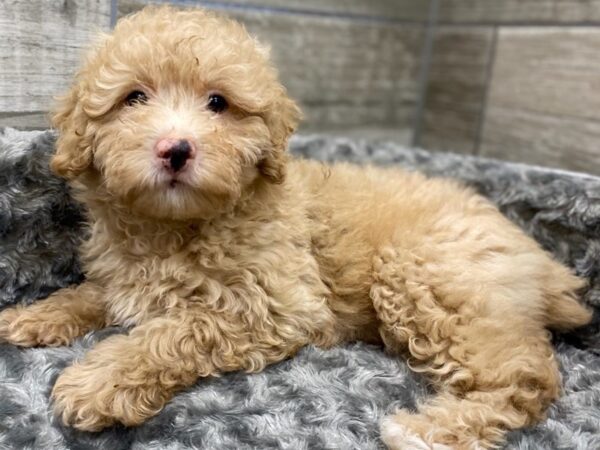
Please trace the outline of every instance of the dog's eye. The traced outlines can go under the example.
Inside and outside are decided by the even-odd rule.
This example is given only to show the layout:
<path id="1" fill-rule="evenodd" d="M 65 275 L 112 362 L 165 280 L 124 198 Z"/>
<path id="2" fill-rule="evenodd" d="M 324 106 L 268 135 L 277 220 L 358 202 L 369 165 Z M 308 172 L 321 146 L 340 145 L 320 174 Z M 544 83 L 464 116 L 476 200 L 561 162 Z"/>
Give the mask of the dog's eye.
<path id="1" fill-rule="evenodd" d="M 138 90 L 130 92 L 125 100 L 125 104 L 129 106 L 133 106 L 133 105 L 138 103 L 142 104 L 146 103 L 148 99 L 147 95 L 143 92 Z"/>
<path id="2" fill-rule="evenodd" d="M 224 111 L 228 108 L 228 104 L 226 100 L 222 95 L 216 94 L 212 94 L 209 96 L 208 107 L 210 110 L 216 113 L 220 113 Z"/>

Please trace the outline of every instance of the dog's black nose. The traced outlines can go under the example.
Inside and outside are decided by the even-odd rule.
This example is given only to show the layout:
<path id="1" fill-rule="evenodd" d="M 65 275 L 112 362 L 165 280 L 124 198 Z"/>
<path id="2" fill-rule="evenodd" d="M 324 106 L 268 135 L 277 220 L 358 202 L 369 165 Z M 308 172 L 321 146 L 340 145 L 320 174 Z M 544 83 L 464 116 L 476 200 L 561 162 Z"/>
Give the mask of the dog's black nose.
<path id="1" fill-rule="evenodd" d="M 187 140 L 180 140 L 173 146 L 171 150 L 169 159 L 171 168 L 176 172 L 178 171 L 185 165 L 191 154 L 191 146 Z"/>
<path id="2" fill-rule="evenodd" d="M 169 140 L 171 139 L 159 142 L 159 156 L 163 161 L 164 165 L 171 169 L 174 173 L 180 171 L 186 164 L 187 160 L 192 157 L 192 147 L 189 141 L 185 139 L 177 140 Z"/>

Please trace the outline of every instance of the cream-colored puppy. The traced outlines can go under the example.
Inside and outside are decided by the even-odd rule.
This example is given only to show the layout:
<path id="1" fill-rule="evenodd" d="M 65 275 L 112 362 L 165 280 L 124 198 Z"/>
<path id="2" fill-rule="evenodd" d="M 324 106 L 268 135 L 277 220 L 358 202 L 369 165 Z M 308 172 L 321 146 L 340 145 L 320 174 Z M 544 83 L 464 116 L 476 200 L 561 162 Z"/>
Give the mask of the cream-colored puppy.
<path id="1" fill-rule="evenodd" d="M 286 143 L 301 115 L 279 82 L 265 51 L 239 24 L 205 11 L 152 7 L 120 21 L 113 32 L 93 50 L 53 118 L 60 135 L 51 167 L 70 181 L 89 210 L 90 234 L 81 251 L 87 277 L 83 285 L 61 290 L 30 307 L 5 310 L 0 315 L 0 336 L 17 345 L 65 345 L 88 331 L 114 324 L 133 326 L 129 334 L 108 337 L 60 375 L 52 392 L 54 408 L 64 422 L 82 430 L 97 430 L 115 423 L 135 425 L 158 413 L 174 393 L 202 377 L 233 370 L 258 371 L 291 355 L 310 342 L 323 347 L 357 339 L 383 343 L 388 350 L 406 356 L 414 369 L 429 376 L 440 392 L 415 413 L 400 411 L 382 421 L 382 436 L 390 448 L 486 448 L 502 441 L 504 431 L 536 422 L 559 393 L 560 379 L 546 327 L 566 330 L 586 323 L 591 316 L 574 298 L 583 283 L 551 258 L 484 199 L 451 181 L 429 180 L 418 174 L 341 164 L 330 166 L 286 159 Z"/>

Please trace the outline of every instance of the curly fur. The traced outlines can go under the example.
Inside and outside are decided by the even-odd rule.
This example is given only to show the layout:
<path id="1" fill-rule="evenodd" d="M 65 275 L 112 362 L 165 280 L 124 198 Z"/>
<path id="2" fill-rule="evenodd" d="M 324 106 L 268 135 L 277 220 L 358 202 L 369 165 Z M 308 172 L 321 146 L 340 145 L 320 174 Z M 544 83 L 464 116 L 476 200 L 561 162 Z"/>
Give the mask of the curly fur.
<path id="1" fill-rule="evenodd" d="M 502 441 L 506 431 L 538 422 L 559 392 L 560 379 L 547 328 L 566 330 L 588 323 L 592 315 L 574 299 L 584 283 L 555 261 L 483 198 L 452 181 L 427 179 L 420 174 L 339 164 L 329 168 L 315 162 L 287 161 L 283 150 L 300 114 L 266 60 L 266 52 L 236 23 L 200 10 L 183 12 L 167 7 L 149 8 L 125 20 L 92 53 L 53 119 L 61 133 L 51 167 L 72 182 L 89 211 L 91 229 L 82 251 L 87 282 L 61 291 L 26 308 L 13 308 L 0 312 L 0 337 L 21 346 L 65 344 L 88 331 L 108 325 L 133 326 L 129 334 L 107 337 L 57 378 L 52 394 L 55 411 L 65 424 L 94 432 L 112 424 L 138 425 L 161 410 L 174 394 L 199 378 L 235 370 L 259 371 L 294 354 L 309 343 L 325 347 L 357 339 L 384 344 L 390 352 L 406 355 L 413 369 L 427 374 L 440 393 L 413 413 L 398 411 L 383 422 L 381 435 L 389 448 L 445 448 L 489 448 Z M 156 167 L 151 144 L 163 136 L 183 136 L 197 143 L 200 155 L 174 187 Z M 208 94 L 217 90 L 232 104 L 226 114 L 216 116 L 205 108 Z M 143 89 L 151 97 L 146 105 L 123 106 L 123 99 L 134 89 Z"/>
<path id="2" fill-rule="evenodd" d="M 170 448 L 320 448 L 381 449 L 377 424 L 384 414 L 400 407 L 413 410 L 417 401 L 424 402 L 431 396 L 418 375 L 410 372 L 403 359 L 387 357 L 378 347 L 360 343 L 343 345 L 323 351 L 308 345 L 293 358 L 270 366 L 258 374 L 230 373 L 217 378 L 203 378 L 186 392 L 175 396 L 155 418 L 133 428 L 110 428 L 101 433 L 83 433 L 54 423 L 48 403 L 49 391 L 62 370 L 101 340 L 116 332 L 110 327 L 76 340 L 71 347 L 40 347 L 21 351 L 8 344 L 0 345 L 0 447 L 125 449 Z M 295 136 L 290 149 L 299 155 L 327 160 L 345 160 L 403 166 L 436 175 L 452 176 L 464 180 L 497 203 L 502 211 L 560 259 L 590 281 L 582 297 L 589 305 L 600 305 L 599 285 L 600 243 L 596 230 L 600 215 L 596 206 L 600 193 L 600 179 L 474 158 L 402 148 L 390 143 L 372 143 L 329 138 Z M 80 275 L 78 263 L 66 270 L 54 270 L 58 259 L 77 261 L 74 248 L 63 244 L 81 239 L 80 222 L 68 220 L 79 207 L 70 197 L 66 186 L 48 172 L 48 158 L 53 151 L 54 133 L 31 133 L 0 131 L 0 163 L 12 176 L 1 192 L 5 199 L 20 198 L 0 213 L 3 222 L 10 230 L 18 220 L 19 228 L 31 232 L 7 236 L 0 243 L 5 260 L 1 272 L 5 281 L 2 293 L 10 289 L 22 302 L 41 297 L 58 286 L 64 286 Z M 549 418 L 533 428 L 511 432 L 508 441 L 508 449 L 599 448 L 600 424 L 596 413 L 600 407 L 600 361 L 597 355 L 599 338 L 598 321 L 573 335 L 556 335 L 554 341 L 562 372 L 564 393 L 549 411 Z M 45 214 L 57 206 L 62 213 Z M 18 299 L 6 296 L 6 305 Z"/>

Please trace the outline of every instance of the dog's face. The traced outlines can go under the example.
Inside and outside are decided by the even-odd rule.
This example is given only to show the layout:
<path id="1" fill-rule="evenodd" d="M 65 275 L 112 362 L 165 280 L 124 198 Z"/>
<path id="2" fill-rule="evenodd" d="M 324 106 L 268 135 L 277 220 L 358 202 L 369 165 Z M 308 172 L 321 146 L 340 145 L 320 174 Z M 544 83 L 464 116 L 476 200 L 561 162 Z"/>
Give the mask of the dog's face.
<path id="1" fill-rule="evenodd" d="M 266 51 L 237 23 L 200 10 L 179 10 L 169 7 L 153 7 L 120 21 L 111 35 L 104 38 L 94 50 L 76 77 L 74 85 L 53 116 L 54 125 L 60 132 L 52 167 L 55 172 L 68 179 L 78 178 L 108 203 L 127 207 L 139 214 L 179 220 L 210 217 L 235 203 L 247 187 L 261 177 L 276 184 L 284 179 L 286 141 L 295 128 L 300 112 L 277 79 L 277 74 L 269 63 Z"/>

